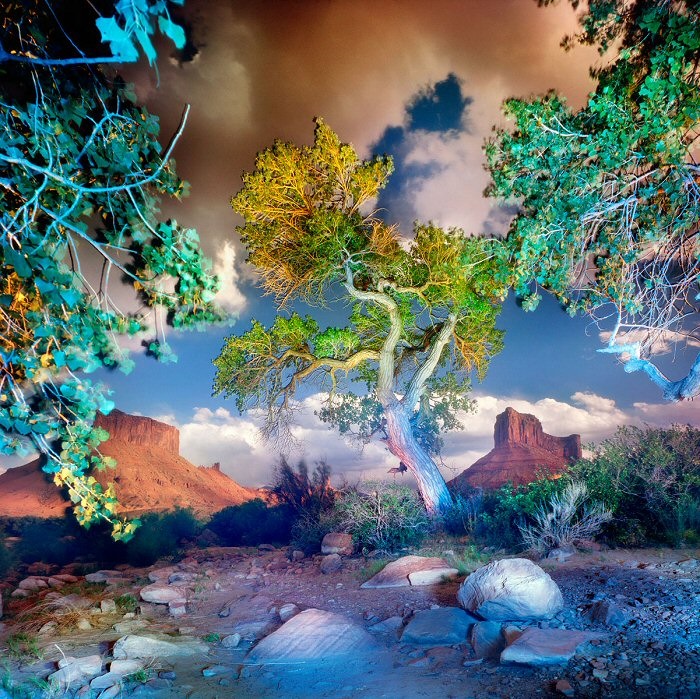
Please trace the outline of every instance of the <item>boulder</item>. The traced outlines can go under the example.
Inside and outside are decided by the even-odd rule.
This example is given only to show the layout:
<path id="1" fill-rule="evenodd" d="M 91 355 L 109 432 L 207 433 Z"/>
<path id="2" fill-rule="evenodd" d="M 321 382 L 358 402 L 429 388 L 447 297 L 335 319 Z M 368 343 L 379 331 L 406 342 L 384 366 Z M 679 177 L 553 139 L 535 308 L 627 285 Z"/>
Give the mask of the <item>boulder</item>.
<path id="1" fill-rule="evenodd" d="M 449 645 L 462 643 L 466 640 L 470 627 L 477 621 L 464 610 L 453 607 L 426 610 L 417 612 L 405 628 L 401 637 L 401 642 L 408 643 L 438 645 Z"/>
<path id="2" fill-rule="evenodd" d="M 113 647 L 112 654 L 115 659 L 161 658 L 181 656 L 188 656 L 208 653 L 209 648 L 206 643 L 197 639 L 189 638 L 175 641 L 170 638 L 162 638 L 150 636 L 127 635 L 117 640 Z"/>
<path id="3" fill-rule="evenodd" d="M 354 546 L 352 536 L 346 533 L 333 532 L 325 535 L 322 541 L 321 550 L 322 554 L 328 554 L 351 555 L 354 551 Z"/>
<path id="4" fill-rule="evenodd" d="M 372 578 L 361 585 L 362 588 L 367 589 L 427 585 L 442 581 L 446 577 L 452 577 L 458 574 L 458 570 L 452 567 L 443 558 L 435 557 L 424 557 L 412 555 L 403 557 L 389 563 Z"/>
<path id="5" fill-rule="evenodd" d="M 557 585 L 545 571 L 528 559 L 515 558 L 496 561 L 480 568 L 467 577 L 458 590 L 457 597 L 459 604 L 468 611 L 474 613 L 487 620 L 500 621 L 531 620 L 551 617 L 563 608 L 563 597 Z"/>
<path id="6" fill-rule="evenodd" d="M 317 609 L 307 609 L 296 615 L 276 631 L 259 642 L 246 656 L 246 662 L 255 663 L 305 663 L 309 661 L 318 661 L 349 660 L 360 662 L 363 654 L 373 654 L 380 648 L 367 632 L 340 615 Z"/>
<path id="7" fill-rule="evenodd" d="M 342 565 L 342 561 L 341 557 L 336 553 L 335 553 L 324 556 L 321 562 L 320 569 L 322 574 L 330 574 L 340 569 Z"/>
<path id="8" fill-rule="evenodd" d="M 500 657 L 502 663 L 512 663 L 539 666 L 562 665 L 567 663 L 581 645 L 592 640 L 605 638 L 604 634 L 553 628 L 545 629 L 531 627 L 525 629 L 520 637 L 504 649 Z"/>

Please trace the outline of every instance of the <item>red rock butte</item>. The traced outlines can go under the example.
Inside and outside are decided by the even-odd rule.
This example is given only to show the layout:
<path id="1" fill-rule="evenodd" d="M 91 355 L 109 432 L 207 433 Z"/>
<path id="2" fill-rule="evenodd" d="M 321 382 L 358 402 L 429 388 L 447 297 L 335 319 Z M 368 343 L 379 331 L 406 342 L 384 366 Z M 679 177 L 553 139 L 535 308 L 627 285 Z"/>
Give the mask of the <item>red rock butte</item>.
<path id="1" fill-rule="evenodd" d="M 120 514 L 136 515 L 144 512 L 169 510 L 177 506 L 192 508 L 196 514 L 210 514 L 231 505 L 237 505 L 257 497 L 266 497 L 260 491 L 242 486 L 220 471 L 218 463 L 211 467 L 198 467 L 179 455 L 179 429 L 150 418 L 130 415 L 115 409 L 108 416 L 99 415 L 95 423 L 110 433 L 109 439 L 100 446 L 100 452 L 117 460 L 117 468 L 91 473 L 104 486 L 111 481 L 115 482 Z M 50 517 L 63 515 L 70 504 L 51 480 L 51 476 L 41 471 L 39 459 L 10 470 L 0 475 L 0 515 Z"/>
<path id="2" fill-rule="evenodd" d="M 509 482 L 518 485 L 530 483 L 543 471 L 555 476 L 563 472 L 569 464 L 582 457 L 580 434 L 574 434 L 564 437 L 557 437 L 545 433 L 539 420 L 533 415 L 519 413 L 509 406 L 505 411 L 497 416 L 494 432 L 494 448 L 486 455 L 478 460 L 449 483 L 450 487 L 457 490 L 464 485 L 488 489 L 497 488 Z"/>

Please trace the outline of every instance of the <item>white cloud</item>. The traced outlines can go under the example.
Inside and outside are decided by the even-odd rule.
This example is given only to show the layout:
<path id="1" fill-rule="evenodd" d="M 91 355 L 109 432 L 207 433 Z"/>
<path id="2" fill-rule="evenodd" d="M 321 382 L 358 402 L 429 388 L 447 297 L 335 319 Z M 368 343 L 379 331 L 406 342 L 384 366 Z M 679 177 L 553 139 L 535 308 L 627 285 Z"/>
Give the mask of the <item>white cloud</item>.
<path id="1" fill-rule="evenodd" d="M 245 308 L 247 301 L 239 287 L 240 275 L 236 265 L 236 249 L 232 242 L 227 240 L 221 246 L 217 252 L 214 264 L 214 272 L 219 278 L 221 286 L 215 298 L 216 302 L 228 312 L 236 314 Z"/>
<path id="2" fill-rule="evenodd" d="M 670 353 L 679 347 L 687 346 L 690 347 L 700 347 L 700 338 L 690 337 L 679 332 L 668 330 L 658 334 L 650 349 L 653 354 L 659 356 Z M 646 340 L 648 336 L 648 332 L 642 329 L 634 329 L 624 333 L 619 334 L 616 339 L 616 345 L 624 345 L 637 343 Z M 600 331 L 599 338 L 601 342 L 607 345 L 612 334 L 610 331 Z M 631 356 L 627 353 L 622 353 L 621 358 L 626 361 Z"/>
<path id="3" fill-rule="evenodd" d="M 478 411 L 474 414 L 461 414 L 464 430 L 444 435 L 443 473 L 449 480 L 493 448 L 493 435 L 496 416 L 510 406 L 522 413 L 534 414 L 542 422 L 545 432 L 558 436 L 566 436 L 573 433 L 581 434 L 583 443 L 596 442 L 610 435 L 620 424 L 670 424 L 674 422 L 698 422 L 697 409 L 693 420 L 689 407 L 635 403 L 634 409 L 625 412 L 610 398 L 586 392 L 576 392 L 568 402 L 546 397 L 535 401 L 503 396 L 477 395 Z M 181 433 L 181 454 L 197 465 L 204 465 L 219 461 L 223 471 L 243 485 L 254 486 L 269 484 L 278 454 L 274 446 L 263 442 L 259 430 L 262 416 L 260 411 L 250 411 L 242 415 L 236 415 L 221 407 L 216 409 L 196 408 L 188 421 L 178 424 L 169 415 L 156 418 L 178 426 Z M 302 457 L 311 465 L 322 458 L 331 465 L 336 478 L 345 477 L 351 481 L 361 478 L 382 478 L 396 464 L 395 459 L 380 441 L 373 441 L 360 452 L 317 418 L 314 413 L 321 406 L 322 394 L 316 394 L 305 399 L 299 403 L 292 430 L 301 447 L 286 455 L 292 464 Z"/>

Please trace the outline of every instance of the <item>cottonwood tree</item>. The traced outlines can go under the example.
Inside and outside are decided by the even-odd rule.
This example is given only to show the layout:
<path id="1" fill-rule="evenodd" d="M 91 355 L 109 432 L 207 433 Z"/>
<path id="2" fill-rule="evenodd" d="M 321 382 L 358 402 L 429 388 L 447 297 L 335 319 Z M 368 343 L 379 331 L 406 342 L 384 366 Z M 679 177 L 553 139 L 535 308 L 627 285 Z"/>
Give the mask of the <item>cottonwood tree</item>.
<path id="1" fill-rule="evenodd" d="M 321 327 L 314 317 L 279 313 L 270 328 L 255 320 L 247 333 L 229 337 L 216 361 L 215 393 L 236 397 L 238 407 L 264 406 L 266 410 L 265 436 L 279 438 L 288 437 L 295 404 L 293 397 L 302 384 L 314 382 L 328 393 L 320 417 L 344 433 L 366 440 L 379 433 L 388 448 L 415 477 L 427 509 L 434 514 L 452 503 L 445 482 L 431 454 L 439 447 L 438 431 L 458 426 L 454 411 L 472 405 L 466 396 L 470 370 L 483 375 L 490 357 L 501 348 L 502 337 L 495 324 L 503 289 L 494 280 L 494 249 L 498 242 L 464 236 L 460 230 L 444 230 L 432 225 L 417 225 L 412 240 L 401 240 L 396 229 L 388 226 L 366 209 L 392 172 L 392 161 L 385 156 L 362 162 L 351 145 L 341 143 L 337 135 L 318 119 L 313 147 L 277 142 L 258 156 L 254 172 L 243 175 L 243 187 L 231 204 L 244 220 L 240 233 L 265 292 L 274 296 L 280 310 L 299 300 L 318 306 L 350 304 L 349 321 L 342 327 Z"/>
<path id="2" fill-rule="evenodd" d="M 689 0 L 591 0 L 580 18 L 582 30 L 578 36 L 565 42 L 569 47 L 578 41 L 599 47 L 603 65 L 591 71 L 598 84 L 583 109 L 573 109 L 554 91 L 539 99 L 506 101 L 505 113 L 516 122 L 514 130 L 499 130 L 485 147 L 492 178 L 489 194 L 517 201 L 520 208 L 508 235 L 506 266 L 514 273 L 515 285 L 528 310 L 537 306 L 540 287 L 555 294 L 571 314 L 587 313 L 598 322 L 606 347 L 600 350 L 620 356 L 627 372 L 644 371 L 662 390 L 669 401 L 686 400 L 700 394 L 700 354 L 693 360 L 686 376 L 675 381 L 661 373 L 654 358 L 685 341 L 696 348 L 700 342 L 700 288 L 697 281 L 700 264 L 700 168 L 697 163 L 700 128 L 700 3 Z"/>
<path id="3" fill-rule="evenodd" d="M 111 521 L 115 538 L 129 538 L 136 526 L 115 516 L 117 504 L 112 485 L 103 491 L 88 470 L 114 464 L 98 451 L 108 433 L 92 426 L 97 410 L 107 414 L 113 406 L 104 387 L 91 382 L 86 375 L 100 367 L 118 367 L 127 372 L 133 364 L 119 339 L 148 329 L 147 310 L 165 309 L 146 351 L 164 360 L 173 360 L 162 330 L 166 323 L 181 329 L 222 318 L 212 303 L 217 284 L 200 249 L 196 232 L 157 218 L 160 196 L 182 196 L 186 185 L 177 177 L 171 155 L 187 116 L 186 109 L 179 130 L 165 147 L 159 143 L 159 120 L 138 104 L 132 90 L 106 65 L 136 61 L 142 51 L 152 64 L 157 55 L 150 40 L 157 28 L 182 47 L 185 32 L 171 20 L 165 0 L 113 3 L 33 2 L 5 2 L 0 27 L 0 401 L 0 451 L 9 455 L 36 448 L 57 485 L 67 487 L 79 521 L 86 525 L 101 519 Z M 109 283 L 115 279 L 130 286 L 141 303 L 123 308 Z M 75 22 L 77 10 L 87 15 Z"/>

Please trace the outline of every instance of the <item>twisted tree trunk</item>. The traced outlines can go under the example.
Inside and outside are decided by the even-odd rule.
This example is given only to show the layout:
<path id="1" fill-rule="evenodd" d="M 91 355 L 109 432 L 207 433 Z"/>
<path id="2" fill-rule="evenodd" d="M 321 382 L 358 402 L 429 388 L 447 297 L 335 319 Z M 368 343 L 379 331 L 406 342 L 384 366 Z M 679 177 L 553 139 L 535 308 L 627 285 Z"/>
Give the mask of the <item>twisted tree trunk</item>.
<path id="1" fill-rule="evenodd" d="M 416 440 L 410 425 L 410 417 L 405 407 L 395 399 L 390 405 L 384 405 L 387 436 L 386 443 L 390 452 L 406 465 L 408 469 L 416 479 L 421 497 L 429 514 L 435 516 L 448 509 L 453 502 L 443 477 L 434 461 Z"/>

